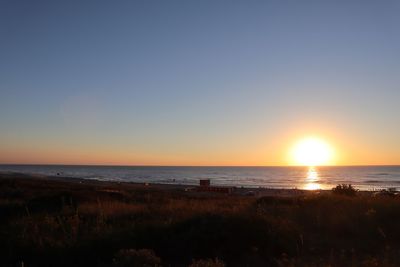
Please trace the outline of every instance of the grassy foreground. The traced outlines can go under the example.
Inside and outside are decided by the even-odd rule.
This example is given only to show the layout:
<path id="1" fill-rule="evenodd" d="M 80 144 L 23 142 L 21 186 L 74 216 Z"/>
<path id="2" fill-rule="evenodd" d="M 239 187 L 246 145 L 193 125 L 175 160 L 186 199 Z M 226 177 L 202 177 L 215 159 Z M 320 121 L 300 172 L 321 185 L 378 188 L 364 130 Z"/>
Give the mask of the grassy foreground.
<path id="1" fill-rule="evenodd" d="M 400 200 L 394 197 L 342 196 L 328 193 L 295 197 L 248 197 L 238 195 L 202 194 L 187 192 L 180 188 L 99 182 L 70 181 L 7 175 L 0 175 L 0 266 L 37 266 L 400 266 Z"/>

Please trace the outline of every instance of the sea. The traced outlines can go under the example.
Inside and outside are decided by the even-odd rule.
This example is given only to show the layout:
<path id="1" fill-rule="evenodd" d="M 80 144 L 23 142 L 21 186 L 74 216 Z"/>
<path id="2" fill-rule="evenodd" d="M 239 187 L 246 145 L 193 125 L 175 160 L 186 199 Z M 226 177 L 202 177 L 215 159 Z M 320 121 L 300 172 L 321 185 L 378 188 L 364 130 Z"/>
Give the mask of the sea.
<path id="1" fill-rule="evenodd" d="M 244 187 L 251 188 L 302 189 L 312 190 L 321 189 L 330 189 L 339 184 L 351 184 L 359 190 L 379 190 L 392 188 L 400 191 L 400 166 L 343 166 L 309 167 L 214 167 L 136 166 L 93 166 L 51 165 L 0 165 L 0 173 L 19 173 L 46 176 L 59 176 L 69 178 L 80 178 L 92 180 L 149 183 L 194 185 L 198 185 L 200 179 L 210 179 L 212 185 Z"/>

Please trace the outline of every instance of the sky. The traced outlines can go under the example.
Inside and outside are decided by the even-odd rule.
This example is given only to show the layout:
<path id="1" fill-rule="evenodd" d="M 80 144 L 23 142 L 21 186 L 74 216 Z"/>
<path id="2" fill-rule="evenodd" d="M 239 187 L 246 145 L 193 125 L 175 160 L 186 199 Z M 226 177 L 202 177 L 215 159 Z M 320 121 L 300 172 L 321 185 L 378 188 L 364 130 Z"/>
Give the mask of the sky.
<path id="1" fill-rule="evenodd" d="M 400 1 L 381 1 L 294 1 L 152 1 L 36 1 L 0 0 L 0 163 L 150 165 L 284 165 L 291 164 L 287 154 L 298 140 L 310 136 L 322 138 L 336 150 L 331 165 L 400 164 Z"/>

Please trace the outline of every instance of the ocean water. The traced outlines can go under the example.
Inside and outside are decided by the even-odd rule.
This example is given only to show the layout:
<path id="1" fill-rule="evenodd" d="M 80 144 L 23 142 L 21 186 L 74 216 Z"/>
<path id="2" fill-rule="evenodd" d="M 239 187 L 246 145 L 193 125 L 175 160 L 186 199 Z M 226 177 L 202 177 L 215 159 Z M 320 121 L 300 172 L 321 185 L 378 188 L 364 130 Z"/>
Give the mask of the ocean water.
<path id="1" fill-rule="evenodd" d="M 59 175 L 65 177 L 104 180 L 175 184 L 197 185 L 200 179 L 210 179 L 212 185 L 220 185 L 244 187 L 286 188 L 311 189 L 329 189 L 340 183 L 351 184 L 361 190 L 375 190 L 387 188 L 395 188 L 400 189 L 400 166 L 360 166 L 308 167 L 170 167 L 136 166 L 77 166 L 55 165 L 0 165 L 0 172 L 9 172 L 52 176 Z"/>

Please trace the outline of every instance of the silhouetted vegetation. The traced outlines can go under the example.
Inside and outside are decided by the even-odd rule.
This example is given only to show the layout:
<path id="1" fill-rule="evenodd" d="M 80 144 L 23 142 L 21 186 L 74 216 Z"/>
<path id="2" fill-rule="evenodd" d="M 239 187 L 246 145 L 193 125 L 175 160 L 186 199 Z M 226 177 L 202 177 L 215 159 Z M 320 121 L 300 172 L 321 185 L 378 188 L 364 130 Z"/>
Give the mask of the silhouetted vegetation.
<path id="1" fill-rule="evenodd" d="M 22 262 L 27 266 L 219 266 L 400 266 L 400 200 L 396 197 L 372 197 L 367 194 L 359 194 L 355 197 L 326 193 L 296 197 L 265 197 L 261 198 L 212 194 L 199 194 L 178 189 L 163 189 L 163 187 L 126 184 L 75 181 L 71 182 L 48 180 L 13 178 L 0 178 L 0 266 L 14 266 Z"/>
<path id="2" fill-rule="evenodd" d="M 357 191 L 351 184 L 340 184 L 338 185 L 332 189 L 332 192 L 339 195 L 354 196 L 356 195 Z"/>

